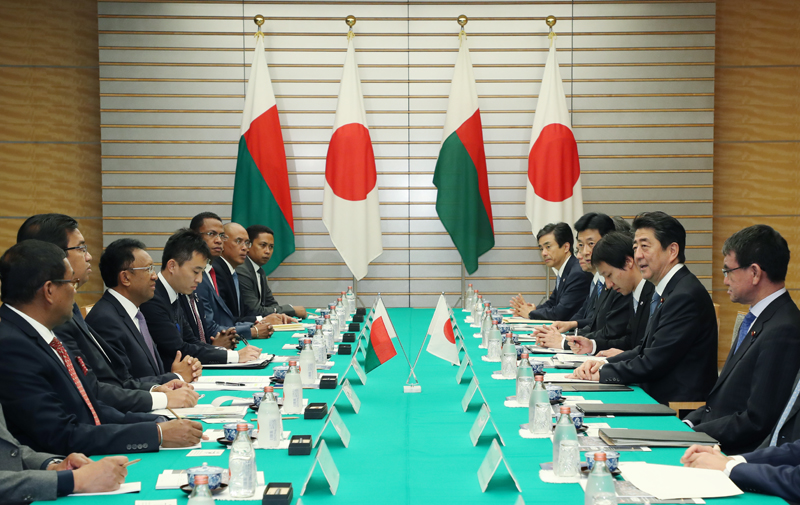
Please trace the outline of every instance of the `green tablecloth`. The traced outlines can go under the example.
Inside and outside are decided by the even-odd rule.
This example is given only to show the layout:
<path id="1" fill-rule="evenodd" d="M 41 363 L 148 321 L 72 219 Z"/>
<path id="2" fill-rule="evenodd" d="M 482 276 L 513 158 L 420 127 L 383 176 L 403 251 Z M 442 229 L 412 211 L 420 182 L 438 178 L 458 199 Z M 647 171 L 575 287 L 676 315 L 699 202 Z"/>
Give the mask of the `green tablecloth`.
<path id="1" fill-rule="evenodd" d="M 332 496 L 318 466 L 302 499 L 305 504 L 430 504 L 447 503 L 514 504 L 519 492 L 502 464 L 485 493 L 481 492 L 476 474 L 495 433 L 490 424 L 474 448 L 468 435 L 481 404 L 480 395 L 474 397 L 467 413 L 463 412 L 460 403 L 471 377 L 469 369 L 460 385 L 455 383 L 456 367 L 423 351 L 416 372 L 422 386 L 422 394 L 404 394 L 403 387 L 409 371 L 399 343 L 394 342 L 399 355 L 371 373 L 366 386 L 362 386 L 352 370 L 347 375 L 362 403 L 361 413 L 355 414 L 344 396 L 336 404 L 352 436 L 349 449 L 343 446 L 331 425 L 323 435 L 341 475 L 341 482 L 336 496 Z M 539 463 L 552 460 L 551 440 L 522 439 L 518 434 L 518 425 L 527 421 L 527 409 L 503 407 L 503 399 L 514 394 L 515 382 L 490 379 L 491 372 L 499 369 L 499 363 L 485 363 L 479 358 L 486 353 L 478 348 L 480 340 L 471 337 L 475 330 L 464 323 L 464 313 L 456 309 L 456 315 L 493 417 L 506 444 L 502 450 L 521 485 L 524 501 L 529 504 L 583 504 L 584 495 L 578 484 L 544 484 L 538 477 Z M 129 468 L 128 482 L 142 481 L 142 493 L 100 497 L 72 497 L 62 500 L 72 504 L 133 504 L 134 500 L 178 498 L 178 504 L 186 504 L 186 495 L 179 490 L 155 490 L 156 476 L 164 469 L 182 469 L 199 465 L 204 461 L 227 468 L 228 454 L 209 458 L 188 458 L 186 450 L 172 450 L 140 455 L 143 461 Z M 288 456 L 286 451 L 256 451 L 258 469 L 264 472 L 266 482 L 293 482 L 295 502 L 313 461 L 315 448 L 310 456 Z M 413 363 L 433 313 L 433 309 L 390 309 L 390 316 L 405 350 Z M 618 417 L 605 420 L 612 427 L 668 429 L 688 429 L 675 417 Z M 623 452 L 622 461 L 644 460 L 655 463 L 677 464 L 683 449 L 656 448 L 651 452 Z M 635 403 L 654 402 L 649 396 L 636 387 L 633 393 L 576 393 L 588 399 L 600 399 L 607 403 Z M 284 429 L 296 434 L 316 435 L 322 427 L 323 420 L 296 419 L 284 421 Z M 274 334 L 273 339 L 254 341 L 267 352 L 284 355 L 293 353 L 280 349 L 285 343 L 296 342 L 288 332 Z M 707 500 L 712 504 L 785 503 L 780 499 L 753 494 L 745 494 L 734 498 Z M 332 402 L 338 390 L 305 390 L 303 394 L 313 402 Z M 206 370 L 205 375 L 270 374 L 271 366 L 256 372 Z M 351 356 L 334 356 L 335 365 L 331 371 L 343 373 Z M 249 393 L 206 393 L 203 403 L 219 395 L 247 396 Z M 203 449 L 222 448 L 216 441 L 203 443 Z M 203 425 L 219 429 L 221 425 Z"/>

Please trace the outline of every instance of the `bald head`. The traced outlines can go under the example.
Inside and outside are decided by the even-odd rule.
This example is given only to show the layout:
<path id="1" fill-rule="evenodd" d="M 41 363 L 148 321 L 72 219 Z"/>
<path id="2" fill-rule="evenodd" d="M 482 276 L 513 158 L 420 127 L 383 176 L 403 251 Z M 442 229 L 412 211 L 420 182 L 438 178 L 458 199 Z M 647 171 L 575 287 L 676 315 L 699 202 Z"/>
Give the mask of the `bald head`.
<path id="1" fill-rule="evenodd" d="M 223 244 L 223 251 L 222 255 L 234 268 L 245 262 L 250 245 L 248 234 L 244 227 L 237 223 L 230 222 L 223 226 L 224 231 L 228 238 Z"/>

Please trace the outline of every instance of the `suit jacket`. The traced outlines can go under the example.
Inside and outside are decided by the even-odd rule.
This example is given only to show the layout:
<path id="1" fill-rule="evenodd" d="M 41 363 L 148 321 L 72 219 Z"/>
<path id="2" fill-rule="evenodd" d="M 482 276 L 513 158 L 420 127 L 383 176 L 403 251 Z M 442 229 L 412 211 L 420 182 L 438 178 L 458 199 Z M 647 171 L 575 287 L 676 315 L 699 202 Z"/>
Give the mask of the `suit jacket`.
<path id="1" fill-rule="evenodd" d="M 30 503 L 32 501 L 55 500 L 57 496 L 58 472 L 44 470 L 51 459 L 59 456 L 35 451 L 17 441 L 7 429 L 4 417 L 0 406 L 0 495 L 4 504 Z"/>
<path id="2" fill-rule="evenodd" d="M 650 319 L 645 336 L 640 345 L 609 359 L 600 371 L 600 383 L 639 383 L 643 390 L 659 402 L 665 404 L 672 401 L 705 401 L 717 378 L 717 327 L 715 311 L 706 287 L 683 265 L 673 276 L 661 294 L 660 302 Z M 649 311 L 649 305 L 645 299 L 645 310 Z"/>
<path id="3" fill-rule="evenodd" d="M 590 284 L 589 293 L 578 311 L 574 315 L 572 319 L 578 323 L 578 328 L 581 328 L 585 326 L 590 325 L 594 316 L 596 307 L 600 298 L 604 292 L 597 293 L 596 289 L 596 284 Z"/>
<path id="4" fill-rule="evenodd" d="M 198 286 L 195 293 L 198 297 L 199 305 L 199 309 L 203 314 L 204 329 L 206 334 L 212 336 L 221 331 L 227 330 L 228 328 L 235 327 L 238 334 L 246 338 L 251 338 L 251 331 L 252 323 L 238 321 L 238 317 L 234 315 L 219 293 L 217 294 L 211 279 L 207 272 L 203 272 L 203 280 Z M 233 281 L 228 270 L 228 276 L 232 285 Z M 220 277 L 217 273 L 217 279 L 219 285 Z"/>
<path id="5" fill-rule="evenodd" d="M 686 419 L 692 422 L 695 430 L 707 433 L 719 441 L 724 452 L 729 455 L 753 451 L 777 423 L 792 392 L 792 382 L 774 379 L 795 376 L 800 368 L 800 312 L 787 292 L 772 301 L 757 318 L 742 342 L 738 351 L 734 353 L 735 341 L 717 381 L 708 397 L 706 405 L 689 414 Z"/>
<path id="6" fill-rule="evenodd" d="M 96 379 L 91 383 L 96 386 L 95 395 L 108 405 L 122 412 L 149 412 L 152 408 L 152 397 L 148 391 L 155 383 L 144 383 L 130 376 L 124 366 L 122 358 L 84 321 L 79 308 L 75 304 L 72 319 L 66 323 L 57 327 L 53 331 L 66 347 L 72 351 L 74 356 L 89 368 L 89 373 Z"/>
<path id="7" fill-rule="evenodd" d="M 778 446 L 800 440 L 800 423 L 798 423 L 798 412 L 800 412 L 800 398 L 793 405 L 785 422 L 780 431 L 776 442 Z M 770 432 L 759 447 L 759 449 L 769 447 L 772 437 L 777 426 L 777 421 L 770 431 Z M 793 391 L 800 379 L 800 373 L 799 371 L 793 382 L 791 390 Z M 784 402 L 781 408 L 785 408 L 787 402 Z"/>
<path id="8" fill-rule="evenodd" d="M 218 348 L 200 341 L 192 331 L 186 316 L 177 300 L 174 305 L 170 302 L 168 293 L 160 278 L 156 282 L 155 294 L 153 298 L 139 307 L 145 317 L 150 334 L 157 346 L 162 362 L 171 364 L 175 358 L 177 351 L 181 351 L 182 356 L 190 355 L 198 359 L 204 364 L 216 364 L 227 363 L 227 352 L 223 349 Z"/>
<path id="9" fill-rule="evenodd" d="M 574 320 L 573 316 L 578 312 L 586 297 L 587 292 L 591 284 L 592 274 L 582 271 L 578 259 L 570 255 L 561 278 L 548 300 L 539 305 L 536 310 L 530 311 L 529 319 L 565 321 Z"/>
<path id="10" fill-rule="evenodd" d="M 157 351 L 155 358 L 151 355 L 142 335 L 122 305 L 110 292 L 106 291 L 87 316 L 87 322 L 99 329 L 105 339 L 114 352 L 122 356 L 123 365 L 129 374 L 149 383 L 163 384 L 177 378 L 175 374 L 168 371 Z"/>
<path id="11" fill-rule="evenodd" d="M 246 259 L 244 263 L 236 268 L 239 280 L 242 310 L 244 315 L 249 316 L 267 316 L 276 313 L 280 313 L 295 317 L 296 313 L 291 305 L 280 305 L 273 296 L 268 284 L 266 273 L 260 268 L 255 268 L 252 260 Z M 259 292 L 259 283 L 262 289 Z"/>
<path id="12" fill-rule="evenodd" d="M 72 355 L 67 351 L 81 383 L 102 424 L 95 426 L 92 414 L 69 375 L 67 369 L 56 354 L 32 326 L 13 310 L 4 305 L 0 309 L 0 345 L 4 350 L 0 355 L 0 383 L 14 386 L 0 388 L 0 402 L 5 412 L 8 429 L 19 441 L 35 450 L 64 454 L 79 452 L 89 455 L 157 451 L 159 447 L 158 429 L 154 422 L 159 416 L 129 412 L 124 414 L 105 404 L 96 397 L 90 383 L 92 376 L 84 375 Z"/>
<path id="13" fill-rule="evenodd" d="M 591 339 L 605 339 L 625 334 L 631 317 L 632 309 L 632 294 L 623 295 L 612 289 L 606 289 L 601 295 L 593 317 L 591 324 L 583 328 L 579 329 L 579 333 Z"/>
<path id="14" fill-rule="evenodd" d="M 645 334 L 649 318 L 649 303 L 652 298 L 655 286 L 647 280 L 643 287 L 637 306 L 635 313 L 632 308 L 632 300 L 627 301 L 631 307 L 630 318 L 625 330 L 622 334 L 591 337 L 596 341 L 596 350 L 599 351 L 615 348 L 625 351 L 630 350 L 639 345 Z"/>
<path id="15" fill-rule="evenodd" d="M 774 495 L 790 502 L 800 502 L 800 440 L 777 447 L 770 447 L 741 455 L 746 459 L 747 463 L 737 465 L 730 471 L 730 478 L 742 491 Z"/>

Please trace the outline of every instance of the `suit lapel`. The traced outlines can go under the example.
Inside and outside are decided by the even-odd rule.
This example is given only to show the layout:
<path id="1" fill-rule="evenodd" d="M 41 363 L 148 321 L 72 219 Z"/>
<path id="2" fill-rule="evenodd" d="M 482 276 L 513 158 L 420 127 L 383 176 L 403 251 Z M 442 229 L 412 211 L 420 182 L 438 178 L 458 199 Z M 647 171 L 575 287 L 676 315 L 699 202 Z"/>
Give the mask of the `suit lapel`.
<path id="1" fill-rule="evenodd" d="M 142 334 L 131 319 L 129 315 L 118 301 L 107 292 L 102 296 L 114 306 L 119 316 L 134 339 L 140 347 L 155 371 L 161 374 L 161 368 L 158 363 L 154 361 L 152 356 Z"/>
<path id="2" fill-rule="evenodd" d="M 222 310 L 228 314 L 231 319 L 235 321 L 235 317 L 234 317 L 232 312 L 225 302 L 221 297 L 216 291 L 212 289 L 211 292 L 215 302 Z M 204 272 L 204 283 L 207 278 L 209 283 L 211 282 L 210 277 L 207 273 Z M 219 284 L 222 280 L 222 276 L 217 271 L 217 280 Z"/>
<path id="3" fill-rule="evenodd" d="M 650 337 L 660 318 L 661 311 L 664 304 L 682 278 L 688 274 L 688 269 L 683 265 L 673 276 L 668 283 L 660 297 L 660 302 L 652 315 L 649 319 L 644 337 L 642 341 L 642 349 L 644 349 Z M 647 309 L 649 313 L 649 303 L 652 299 L 652 293 L 649 300 L 645 300 Z M 653 293 L 656 292 L 654 287 Z"/>

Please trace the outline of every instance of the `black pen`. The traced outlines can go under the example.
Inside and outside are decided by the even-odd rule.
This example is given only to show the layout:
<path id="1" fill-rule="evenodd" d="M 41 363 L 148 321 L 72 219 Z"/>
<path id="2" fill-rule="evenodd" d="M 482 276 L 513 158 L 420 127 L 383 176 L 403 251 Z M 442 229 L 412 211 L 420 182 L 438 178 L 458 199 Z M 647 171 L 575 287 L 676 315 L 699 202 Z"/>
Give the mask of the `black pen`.
<path id="1" fill-rule="evenodd" d="M 216 385 L 233 386 L 242 386 L 242 387 L 246 385 L 245 383 L 225 382 L 223 381 L 216 381 L 215 383 Z"/>

